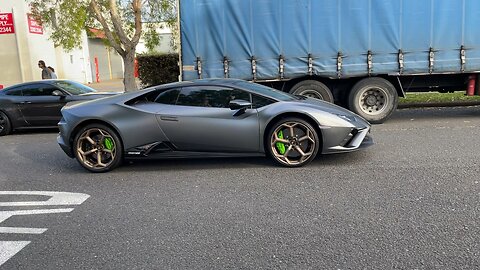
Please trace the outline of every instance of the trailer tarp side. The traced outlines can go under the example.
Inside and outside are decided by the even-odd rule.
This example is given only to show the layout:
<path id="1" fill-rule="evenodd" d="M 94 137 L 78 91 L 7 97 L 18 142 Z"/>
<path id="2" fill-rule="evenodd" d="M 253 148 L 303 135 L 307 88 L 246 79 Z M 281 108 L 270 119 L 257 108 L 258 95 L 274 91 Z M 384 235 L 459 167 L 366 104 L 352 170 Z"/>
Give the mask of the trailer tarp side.
<path id="1" fill-rule="evenodd" d="M 182 60 L 183 64 L 183 80 L 198 79 L 197 58 L 201 61 L 203 78 L 218 78 L 225 77 L 225 56 L 228 62 L 228 77 L 253 80 L 252 57 L 256 66 L 256 80 L 271 80 L 280 78 L 279 65 L 280 55 L 284 58 L 284 79 L 300 77 L 308 74 L 309 54 L 313 61 L 312 74 L 328 77 L 345 77 L 366 75 L 369 71 L 367 60 L 370 51 L 372 59 L 370 74 L 399 74 L 398 54 L 400 49 L 404 56 L 404 74 L 462 72 L 460 56 L 461 46 L 464 46 L 466 59 L 463 72 L 471 72 L 480 70 L 480 36 L 477 29 L 480 24 L 480 0 L 430 0 L 426 1 L 410 0 L 297 0 L 181 0 L 180 7 Z M 339 69 L 338 60 L 340 53 L 342 63 Z"/>

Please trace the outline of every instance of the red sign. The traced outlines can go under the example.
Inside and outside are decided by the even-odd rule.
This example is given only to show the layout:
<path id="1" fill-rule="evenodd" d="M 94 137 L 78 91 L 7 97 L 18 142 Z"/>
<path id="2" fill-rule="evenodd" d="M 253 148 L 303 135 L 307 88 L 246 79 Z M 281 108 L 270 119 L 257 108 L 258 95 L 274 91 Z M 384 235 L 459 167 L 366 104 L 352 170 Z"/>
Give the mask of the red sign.
<path id="1" fill-rule="evenodd" d="M 13 19 L 13 14 L 11 13 L 0 13 L 0 34 L 8 34 L 15 33 Z"/>
<path id="2" fill-rule="evenodd" d="M 32 14 L 27 14 L 28 24 L 29 32 L 34 34 L 38 34 L 42 35 L 43 33 L 43 29 L 41 24 L 35 20 L 35 19 Z"/>

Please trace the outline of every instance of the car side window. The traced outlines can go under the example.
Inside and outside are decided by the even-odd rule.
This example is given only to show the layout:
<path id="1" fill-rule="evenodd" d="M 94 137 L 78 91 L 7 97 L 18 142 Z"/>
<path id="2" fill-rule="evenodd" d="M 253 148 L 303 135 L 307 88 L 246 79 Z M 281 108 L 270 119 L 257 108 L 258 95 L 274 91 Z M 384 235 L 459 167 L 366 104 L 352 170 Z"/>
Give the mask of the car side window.
<path id="1" fill-rule="evenodd" d="M 274 103 L 277 102 L 273 100 L 268 98 L 253 94 L 252 95 L 252 104 L 253 108 L 260 108 Z"/>
<path id="2" fill-rule="evenodd" d="M 171 90 L 167 90 L 159 94 L 155 100 L 156 103 L 166 104 L 175 105 L 177 101 L 180 91 L 179 89 L 169 89 Z"/>
<path id="3" fill-rule="evenodd" d="M 250 102 L 251 102 L 251 97 L 250 93 L 241 90 L 235 89 L 234 91 L 233 89 L 230 95 L 230 100 L 228 101 L 235 100 L 244 100 Z"/>
<path id="4" fill-rule="evenodd" d="M 46 84 L 37 84 L 33 85 L 23 88 L 23 96 L 52 96 L 53 91 L 58 90 L 58 89 L 53 86 Z"/>
<path id="5" fill-rule="evenodd" d="M 222 108 L 229 108 L 229 102 L 233 99 L 246 99 L 248 102 L 250 99 L 249 93 L 244 91 L 236 90 L 224 87 L 196 86 L 198 87 L 184 87 L 181 91 L 176 104 L 184 106 L 209 107 Z"/>
<path id="6" fill-rule="evenodd" d="M 17 88 L 10 89 L 5 92 L 6 95 L 13 96 L 22 96 L 22 91 L 21 87 L 15 87 Z"/>

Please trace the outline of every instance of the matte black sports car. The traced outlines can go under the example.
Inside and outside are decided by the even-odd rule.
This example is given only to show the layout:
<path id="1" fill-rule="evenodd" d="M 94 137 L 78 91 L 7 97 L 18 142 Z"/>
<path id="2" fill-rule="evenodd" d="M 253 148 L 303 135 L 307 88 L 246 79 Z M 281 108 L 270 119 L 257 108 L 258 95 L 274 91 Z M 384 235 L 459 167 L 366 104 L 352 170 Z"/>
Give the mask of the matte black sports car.
<path id="1" fill-rule="evenodd" d="M 369 136 L 370 124 L 359 116 L 338 106 L 315 99 L 292 95 L 260 85 L 239 80 L 227 79 L 211 79 L 169 84 L 103 99 L 76 104 L 68 104 L 62 109 L 63 119 L 59 122 L 60 132 L 57 140 L 61 147 L 69 157 L 75 157 L 82 166 L 93 172 L 105 172 L 117 167 L 124 158 L 157 158 L 242 156 L 267 155 L 280 164 L 289 167 L 302 166 L 313 160 L 318 152 L 326 154 L 352 151 L 373 143 Z"/>
<path id="2" fill-rule="evenodd" d="M 60 109 L 68 102 L 79 100 L 89 100 L 101 97 L 110 96 L 119 93 L 102 93 L 84 85 L 73 81 L 65 80 L 43 80 L 19 84 L 0 90 L 0 136 L 7 135 L 13 130 L 17 129 L 45 127 L 56 127 L 61 117 Z"/>

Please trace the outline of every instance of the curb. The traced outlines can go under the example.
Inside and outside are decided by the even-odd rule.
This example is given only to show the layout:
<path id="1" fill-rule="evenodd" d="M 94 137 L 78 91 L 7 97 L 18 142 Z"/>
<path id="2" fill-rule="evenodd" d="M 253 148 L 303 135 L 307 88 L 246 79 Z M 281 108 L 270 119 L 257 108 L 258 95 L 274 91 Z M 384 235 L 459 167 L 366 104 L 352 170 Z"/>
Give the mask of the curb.
<path id="1" fill-rule="evenodd" d="M 472 106 L 476 106 L 480 105 L 480 101 L 462 101 L 460 102 L 448 102 L 428 103 L 408 103 L 398 104 L 398 109 L 414 108 L 435 107 L 451 107 Z"/>

